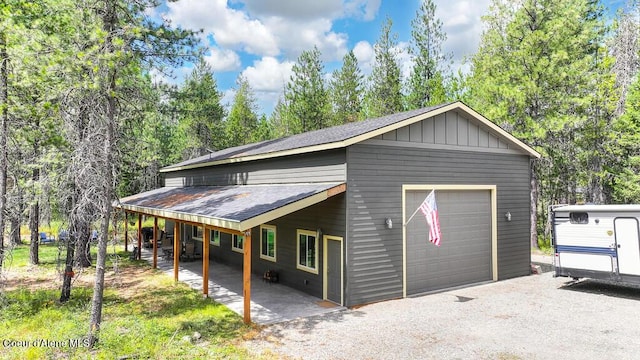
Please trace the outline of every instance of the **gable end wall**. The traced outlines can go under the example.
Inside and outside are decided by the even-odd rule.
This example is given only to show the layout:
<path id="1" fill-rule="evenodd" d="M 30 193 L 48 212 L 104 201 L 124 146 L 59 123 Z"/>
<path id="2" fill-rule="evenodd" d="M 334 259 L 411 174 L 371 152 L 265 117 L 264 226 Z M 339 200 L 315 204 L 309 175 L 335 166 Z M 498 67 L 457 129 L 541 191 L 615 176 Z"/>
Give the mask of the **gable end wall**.
<path id="1" fill-rule="evenodd" d="M 487 149 L 506 150 L 513 150 L 509 143 L 492 132 L 485 126 L 476 121 L 471 120 L 466 116 L 456 111 L 450 111 L 386 133 L 376 137 L 372 140 L 394 141 L 407 143 L 415 145 L 420 143 L 425 144 L 444 145 L 454 147 L 465 147 L 480 151 L 486 151 Z"/>
<path id="2" fill-rule="evenodd" d="M 347 151 L 348 170 L 347 203 L 347 274 L 345 302 L 347 306 L 403 297 L 402 184 L 484 184 L 497 186 L 498 255 L 498 278 L 502 279 L 529 274 L 530 251 L 529 238 L 529 157 L 525 155 L 486 153 L 470 151 L 428 150 L 417 148 L 358 144 L 349 147 Z M 394 225 L 392 229 L 385 229 L 385 218 L 391 218 Z M 512 214 L 512 221 L 507 223 L 502 215 L 508 211 Z"/>

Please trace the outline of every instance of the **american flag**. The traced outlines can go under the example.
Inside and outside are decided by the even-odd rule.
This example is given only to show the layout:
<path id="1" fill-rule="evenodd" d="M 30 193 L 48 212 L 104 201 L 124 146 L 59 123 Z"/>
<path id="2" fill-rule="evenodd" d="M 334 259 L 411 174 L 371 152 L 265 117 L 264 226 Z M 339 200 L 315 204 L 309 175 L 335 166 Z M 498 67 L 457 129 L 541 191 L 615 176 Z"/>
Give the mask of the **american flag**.
<path id="1" fill-rule="evenodd" d="M 436 245 L 436 246 L 440 246 L 441 232 L 434 190 L 433 189 L 420 206 L 419 208 L 426 218 L 427 222 L 430 226 L 429 235 L 429 241 Z"/>

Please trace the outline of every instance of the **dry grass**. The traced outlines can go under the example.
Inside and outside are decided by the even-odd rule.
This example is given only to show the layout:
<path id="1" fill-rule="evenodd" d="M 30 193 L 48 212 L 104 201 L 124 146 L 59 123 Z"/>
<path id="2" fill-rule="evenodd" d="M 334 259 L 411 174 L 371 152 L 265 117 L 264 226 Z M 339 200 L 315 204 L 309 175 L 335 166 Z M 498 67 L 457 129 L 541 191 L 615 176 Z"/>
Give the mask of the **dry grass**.
<path id="1" fill-rule="evenodd" d="M 122 357 L 145 358 L 234 358 L 241 359 L 249 357 L 239 342 L 247 336 L 251 337 L 256 328 L 244 326 L 240 317 L 225 307 L 209 299 L 203 299 L 198 292 L 181 283 L 174 283 L 173 279 L 150 267 L 145 261 L 130 261 L 126 253 L 119 250 L 117 264 L 110 257 L 105 278 L 105 288 L 102 325 L 99 342 L 94 349 L 66 346 L 40 347 L 36 346 L 20 347 L 0 347 L 0 359 L 80 358 L 108 359 Z M 63 343 L 86 336 L 95 272 L 94 268 L 76 270 L 70 301 L 63 304 L 58 302 L 61 284 L 60 265 L 57 260 L 58 252 L 54 247 L 43 248 L 40 254 L 43 265 L 35 266 L 27 265 L 28 248 L 24 246 L 14 249 L 12 266 L 4 272 L 0 320 L 0 339 L 25 340 L 44 339 Z"/>

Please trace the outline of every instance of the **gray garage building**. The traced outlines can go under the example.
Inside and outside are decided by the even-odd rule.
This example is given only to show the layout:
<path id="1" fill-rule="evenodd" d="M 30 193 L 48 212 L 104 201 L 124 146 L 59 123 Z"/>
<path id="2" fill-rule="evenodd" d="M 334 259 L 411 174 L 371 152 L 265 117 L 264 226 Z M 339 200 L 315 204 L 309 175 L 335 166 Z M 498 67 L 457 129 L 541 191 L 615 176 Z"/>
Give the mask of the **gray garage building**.
<path id="1" fill-rule="evenodd" d="M 195 242 L 209 260 L 223 262 L 257 275 L 270 270 L 277 272 L 280 283 L 341 305 L 350 306 L 401 297 L 457 286 L 504 279 L 530 274 L 530 250 L 530 163 L 538 153 L 461 102 L 455 102 L 223 150 L 164 168 L 165 187 L 122 199 L 119 206 L 129 212 L 166 218 L 168 224 L 175 224 L 181 241 Z M 443 240 L 439 248 L 428 242 L 428 225 L 420 213 L 404 225 L 431 190 L 435 190 Z"/>

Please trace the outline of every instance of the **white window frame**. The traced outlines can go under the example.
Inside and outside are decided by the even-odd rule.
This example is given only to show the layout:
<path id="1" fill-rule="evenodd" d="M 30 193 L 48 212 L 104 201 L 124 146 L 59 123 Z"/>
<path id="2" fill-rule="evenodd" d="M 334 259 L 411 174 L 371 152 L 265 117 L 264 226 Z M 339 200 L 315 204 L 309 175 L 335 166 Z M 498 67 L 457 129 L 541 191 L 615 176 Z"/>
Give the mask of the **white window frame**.
<path id="1" fill-rule="evenodd" d="M 243 253 L 244 251 L 244 236 L 241 236 L 236 234 L 232 234 L 232 242 L 231 240 L 232 251 Z M 238 239 L 241 239 L 241 247 L 237 247 L 236 244 L 238 243 Z"/>
<path id="2" fill-rule="evenodd" d="M 192 225 L 192 240 L 194 240 L 202 242 L 203 240 L 203 228 L 200 226 Z"/>
<path id="3" fill-rule="evenodd" d="M 276 262 L 277 237 L 276 226 L 270 225 L 260 225 L 260 258 L 274 262 Z M 263 249 L 263 230 L 272 231 L 274 236 L 273 251 L 273 256 L 268 256 L 268 249 Z"/>
<path id="4" fill-rule="evenodd" d="M 316 231 L 312 231 L 300 229 L 297 229 L 296 236 L 296 265 L 297 269 L 301 270 L 315 274 L 319 274 L 319 245 L 318 234 Z M 315 247 L 314 249 L 315 253 L 315 257 L 314 261 L 315 268 L 300 264 L 300 235 L 313 236 L 315 239 Z"/>
<path id="5" fill-rule="evenodd" d="M 220 246 L 220 230 L 210 229 L 210 244 L 216 246 Z M 216 234 L 217 232 L 217 236 L 216 238 Z"/>

